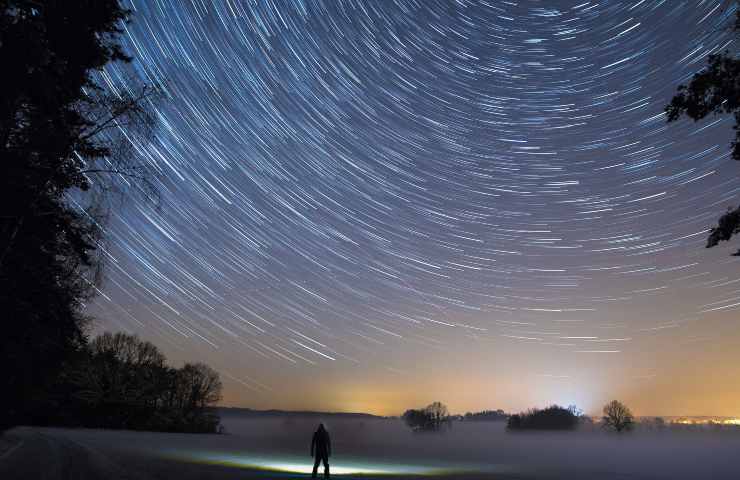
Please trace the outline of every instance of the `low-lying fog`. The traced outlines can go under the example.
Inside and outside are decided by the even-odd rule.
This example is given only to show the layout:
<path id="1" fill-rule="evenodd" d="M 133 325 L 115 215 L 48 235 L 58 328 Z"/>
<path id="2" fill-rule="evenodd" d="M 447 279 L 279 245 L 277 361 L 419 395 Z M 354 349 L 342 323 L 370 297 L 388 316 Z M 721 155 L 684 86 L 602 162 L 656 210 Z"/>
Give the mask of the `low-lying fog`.
<path id="1" fill-rule="evenodd" d="M 619 435 L 596 430 L 558 433 L 506 433 L 504 422 L 455 422 L 450 430 L 443 433 L 413 433 L 399 420 L 341 418 L 328 416 L 324 418 L 266 418 L 228 414 L 223 417 L 226 435 L 202 435 L 99 431 L 65 431 L 64 435 L 73 440 L 87 444 L 93 443 L 106 449 L 125 449 L 139 452 L 136 456 L 161 456 L 198 464 L 226 464 L 245 467 L 257 466 L 307 472 L 313 464 L 309 454 L 311 436 L 319 421 L 323 421 L 332 436 L 333 455 L 330 462 L 336 473 L 359 471 L 367 473 L 436 473 L 429 469 L 443 469 L 453 476 L 465 471 L 476 474 L 476 478 L 497 478 L 496 472 L 509 479 L 511 473 L 518 478 L 593 478 L 739 479 L 740 430 L 638 431 Z"/>
<path id="2" fill-rule="evenodd" d="M 360 420 L 329 417 L 323 420 L 332 437 L 335 463 L 341 463 L 343 457 L 390 463 L 437 466 L 476 470 L 548 473 L 579 473 L 592 478 L 597 474 L 618 474 L 650 478 L 740 478 L 740 429 L 719 431 L 706 430 L 678 431 L 671 429 L 660 431 L 635 431 L 619 435 L 609 432 L 593 431 L 540 433 L 524 432 L 508 433 L 503 422 L 454 422 L 451 428 L 443 433 L 413 433 L 399 420 Z M 243 439 L 251 447 L 270 452 L 277 451 L 307 456 L 312 433 L 319 419 L 275 419 L 224 417 L 225 428 L 235 439 Z"/>

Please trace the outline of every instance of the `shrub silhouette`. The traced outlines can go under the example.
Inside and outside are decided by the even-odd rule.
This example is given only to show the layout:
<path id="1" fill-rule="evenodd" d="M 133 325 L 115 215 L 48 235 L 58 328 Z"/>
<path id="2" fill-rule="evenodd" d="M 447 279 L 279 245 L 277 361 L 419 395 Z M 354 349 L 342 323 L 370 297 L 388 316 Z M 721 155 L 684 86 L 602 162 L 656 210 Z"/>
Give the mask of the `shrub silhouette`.
<path id="1" fill-rule="evenodd" d="M 422 409 L 409 409 L 403 414 L 402 418 L 407 425 L 414 431 L 439 431 L 445 426 L 450 427 L 450 417 L 449 412 L 446 406 L 440 402 L 435 402 Z"/>
<path id="2" fill-rule="evenodd" d="M 508 420 L 509 414 L 505 413 L 504 411 L 499 409 L 500 410 L 486 410 L 478 412 L 468 412 L 461 418 L 465 421 L 503 421 Z"/>
<path id="3" fill-rule="evenodd" d="M 552 405 L 543 409 L 538 409 L 534 408 L 522 413 L 511 415 L 508 420 L 507 425 L 507 429 L 512 430 L 570 430 L 574 429 L 578 426 L 580 418 L 577 411 L 574 407 L 566 408 L 556 405 Z"/>

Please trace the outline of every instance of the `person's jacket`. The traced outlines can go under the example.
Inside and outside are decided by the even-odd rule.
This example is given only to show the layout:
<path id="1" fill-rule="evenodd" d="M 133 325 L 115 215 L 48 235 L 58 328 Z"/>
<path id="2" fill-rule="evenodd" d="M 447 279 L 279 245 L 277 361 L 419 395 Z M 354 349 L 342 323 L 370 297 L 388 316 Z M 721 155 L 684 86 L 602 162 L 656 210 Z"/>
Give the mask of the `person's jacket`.
<path id="1" fill-rule="evenodd" d="M 313 435 L 311 446 L 311 454 L 313 457 L 314 453 L 318 456 L 327 456 L 327 457 L 331 455 L 331 444 L 329 435 L 327 431 L 322 429 L 318 429 Z"/>

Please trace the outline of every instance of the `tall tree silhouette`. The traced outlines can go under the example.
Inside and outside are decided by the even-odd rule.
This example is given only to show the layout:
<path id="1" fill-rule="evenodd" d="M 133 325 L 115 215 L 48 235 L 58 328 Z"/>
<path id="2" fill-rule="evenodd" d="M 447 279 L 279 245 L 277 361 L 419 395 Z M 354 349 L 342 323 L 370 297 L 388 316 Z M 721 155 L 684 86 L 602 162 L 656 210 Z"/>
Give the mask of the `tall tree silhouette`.
<path id="1" fill-rule="evenodd" d="M 94 249 L 100 237 L 96 208 L 79 209 L 69 199 L 91 191 L 93 174 L 102 192 L 115 183 L 114 175 L 147 179 L 148 172 L 126 155 L 127 149 L 116 132 L 120 125 L 128 125 L 143 132 L 151 131 L 152 117 L 148 104 L 150 92 L 146 87 L 136 92 L 111 94 L 96 86 L 93 73 L 112 61 L 130 62 L 119 43 L 122 25 L 130 15 L 116 0 L 0 0 L 0 65 L 3 73 L 0 100 L 0 190 L 4 194 L 0 207 L 0 314 L 4 319 L 0 345 L 0 428 L 28 419 L 28 412 L 45 407 L 47 387 L 67 359 L 84 343 L 84 319 L 79 309 L 91 293 L 99 263 Z"/>
<path id="2" fill-rule="evenodd" d="M 699 121 L 712 114 L 729 114 L 735 117 L 735 138 L 731 144 L 732 157 L 736 160 L 740 160 L 740 59 L 733 53 L 726 51 L 709 56 L 707 66 L 701 71 L 694 75 L 688 85 L 680 85 L 676 94 L 665 110 L 668 122 L 673 122 L 684 116 Z M 717 226 L 711 230 L 707 243 L 707 249 L 716 246 L 719 242 L 729 240 L 740 231 L 740 207 L 727 211 L 720 219 Z M 738 10 L 732 28 L 736 35 L 740 33 L 740 10 Z M 740 249 L 733 255 L 740 256 Z"/>

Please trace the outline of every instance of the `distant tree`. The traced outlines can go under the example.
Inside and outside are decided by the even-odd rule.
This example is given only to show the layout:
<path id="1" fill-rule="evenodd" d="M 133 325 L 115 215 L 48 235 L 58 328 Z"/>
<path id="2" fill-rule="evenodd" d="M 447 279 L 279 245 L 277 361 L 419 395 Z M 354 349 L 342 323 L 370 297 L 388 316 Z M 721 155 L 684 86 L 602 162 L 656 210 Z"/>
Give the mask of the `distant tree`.
<path id="1" fill-rule="evenodd" d="M 653 430 L 657 429 L 658 430 L 664 429 L 666 426 L 665 420 L 661 417 L 647 417 L 641 419 L 639 423 L 642 428 Z"/>
<path id="2" fill-rule="evenodd" d="M 449 412 L 446 406 L 439 402 L 435 402 L 422 409 L 409 409 L 403 414 L 402 418 L 409 427 L 416 431 L 439 431 L 445 426 L 450 426 L 450 417 Z"/>
<path id="3" fill-rule="evenodd" d="M 486 410 L 479 412 L 467 412 L 463 417 L 463 421 L 505 421 L 510 417 L 503 410 L 499 409 L 497 410 Z"/>
<path id="4" fill-rule="evenodd" d="M 507 430 L 518 430 L 522 429 L 522 418 L 524 414 L 520 413 L 521 414 L 514 414 L 510 415 L 507 421 Z"/>
<path id="5" fill-rule="evenodd" d="M 406 424 L 410 428 L 415 431 L 420 430 L 429 430 L 431 425 L 431 420 L 427 414 L 423 409 L 409 409 L 404 412 L 401 418 Z"/>
<path id="6" fill-rule="evenodd" d="M 433 426 L 433 429 L 438 430 L 445 424 L 448 422 L 449 412 L 446 406 L 440 402 L 434 402 L 425 408 L 425 412 L 428 414 Z"/>
<path id="7" fill-rule="evenodd" d="M 620 432 L 631 429 L 634 423 L 634 418 L 628 407 L 616 400 L 613 400 L 603 407 L 603 416 L 602 420 L 605 427 L 614 429 L 615 431 Z"/>
<path id="8" fill-rule="evenodd" d="M 135 185 L 149 185 L 150 172 L 131 155 L 131 144 L 120 129 L 125 126 L 133 140 L 151 134 L 154 120 L 150 105 L 152 89 L 108 92 L 98 86 L 94 74 L 110 62 L 130 62 L 118 40 L 131 13 L 114 0 L 40 1 L 32 0 L 1 0 L 0 5 L 0 64 L 2 68 L 2 94 L 0 98 L 0 187 L 4 200 L 0 204 L 0 314 L 6 320 L 0 342 L 0 428 L 31 419 L 30 413 L 46 409 L 50 385 L 56 382 L 63 365 L 74 357 L 84 345 L 86 319 L 80 312 L 82 305 L 92 296 L 100 271 L 96 247 L 101 238 L 100 220 L 105 209 L 101 200 L 124 177 Z"/>
<path id="9" fill-rule="evenodd" d="M 570 430 L 574 429 L 578 426 L 580 419 L 575 407 L 565 408 L 557 405 L 553 405 L 543 409 L 533 409 L 517 414 L 511 415 L 508 420 L 507 425 L 507 430 Z"/>
<path id="10" fill-rule="evenodd" d="M 729 114 L 735 117 L 735 138 L 731 144 L 732 157 L 736 160 L 740 160 L 740 58 L 727 51 L 708 56 L 707 66 L 701 71 L 695 74 L 688 85 L 679 85 L 677 93 L 665 110 L 668 122 L 673 122 L 684 116 L 699 121 L 710 115 Z M 727 241 L 740 232 L 740 207 L 728 210 L 719 220 L 718 225 L 711 230 L 706 247 L 712 248 L 722 241 Z M 732 28 L 736 34 L 740 33 L 740 10 L 738 10 Z M 733 255 L 740 256 L 740 249 Z"/>

